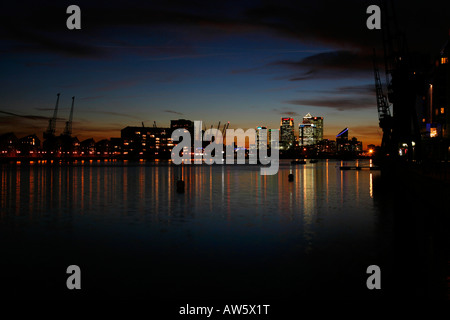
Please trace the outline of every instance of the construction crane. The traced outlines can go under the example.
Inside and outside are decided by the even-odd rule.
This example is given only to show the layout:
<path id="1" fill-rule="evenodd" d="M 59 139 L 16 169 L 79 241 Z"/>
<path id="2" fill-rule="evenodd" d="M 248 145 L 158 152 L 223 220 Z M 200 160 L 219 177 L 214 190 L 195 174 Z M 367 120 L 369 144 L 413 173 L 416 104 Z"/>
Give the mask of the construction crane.
<path id="1" fill-rule="evenodd" d="M 72 132 L 72 123 L 73 115 L 74 103 L 75 97 L 72 97 L 72 103 L 70 112 L 69 121 L 66 122 L 64 132 L 63 134 L 69 136 L 71 136 Z"/>
<path id="2" fill-rule="evenodd" d="M 226 132 L 227 128 L 228 129 L 230 122 L 228 121 L 226 125 L 224 123 L 224 125 L 222 133 L 222 141 L 225 142 Z"/>
<path id="3" fill-rule="evenodd" d="M 157 126 L 156 121 L 154 121 L 153 126 L 155 129 Z"/>
<path id="4" fill-rule="evenodd" d="M 227 128 L 228 129 L 230 122 L 228 121 L 226 125 L 225 123 L 222 131 L 222 136 L 225 137 L 226 133 Z"/>
<path id="5" fill-rule="evenodd" d="M 44 139 L 48 139 L 55 136 L 56 121 L 58 109 L 60 93 L 58 93 L 57 96 L 56 105 L 54 110 L 53 117 L 49 119 L 49 122 L 47 130 L 45 131 L 43 135 Z"/>

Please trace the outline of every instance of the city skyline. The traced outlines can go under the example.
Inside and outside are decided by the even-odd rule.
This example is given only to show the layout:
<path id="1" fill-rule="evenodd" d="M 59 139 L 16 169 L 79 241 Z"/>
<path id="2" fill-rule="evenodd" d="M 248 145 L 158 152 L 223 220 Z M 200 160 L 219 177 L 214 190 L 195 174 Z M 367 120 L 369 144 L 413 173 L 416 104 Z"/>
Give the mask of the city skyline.
<path id="1" fill-rule="evenodd" d="M 345 126 L 365 144 L 380 144 L 382 133 L 379 127 L 373 78 L 372 55 L 374 43 L 381 59 L 382 45 L 380 32 L 366 29 L 366 9 L 371 1 L 350 1 L 343 12 L 340 4 L 332 1 L 306 2 L 235 2 L 212 4 L 203 1 L 187 4 L 176 2 L 152 3 L 134 3 L 128 7 L 119 2 L 95 3 L 76 1 L 81 9 L 82 30 L 66 29 L 66 5 L 44 1 L 42 6 L 8 3 L 0 14 L 0 19 L 5 26 L 0 33 L 1 37 L 0 114 L 1 133 L 15 132 L 19 137 L 34 133 L 41 137 L 52 114 L 56 92 L 62 93 L 56 128 L 61 133 L 69 115 L 71 96 L 77 97 L 73 119 L 73 135 L 83 140 L 91 137 L 97 140 L 117 136 L 120 129 L 128 125 L 152 124 L 155 120 L 159 126 L 168 126 L 173 118 L 201 120 L 208 125 L 230 121 L 230 128 L 254 128 L 261 125 L 278 129 L 280 117 L 298 118 L 294 126 L 297 137 L 300 118 L 309 113 L 325 117 L 324 139 L 332 139 Z M 424 7 L 418 6 L 399 19 L 413 41 L 409 41 L 411 48 L 437 54 L 447 36 L 448 24 L 442 6 L 428 4 Z M 428 12 L 434 21 L 410 18 Z M 400 13 L 409 5 L 405 0 L 396 3 Z"/>

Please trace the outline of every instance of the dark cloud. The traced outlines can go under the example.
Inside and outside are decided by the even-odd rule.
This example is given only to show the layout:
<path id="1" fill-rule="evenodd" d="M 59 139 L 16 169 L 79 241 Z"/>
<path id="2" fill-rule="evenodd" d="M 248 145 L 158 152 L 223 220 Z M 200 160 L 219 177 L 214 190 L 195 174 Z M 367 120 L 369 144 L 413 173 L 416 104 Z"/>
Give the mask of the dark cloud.
<path id="1" fill-rule="evenodd" d="M 292 117 L 296 116 L 300 116 L 300 114 L 290 108 L 284 107 L 279 107 L 281 108 L 276 108 L 272 109 L 272 111 L 278 114 Z"/>
<path id="2" fill-rule="evenodd" d="M 335 109 L 339 111 L 343 111 L 359 109 L 374 109 L 376 106 L 376 100 L 370 97 L 364 97 L 356 99 L 348 97 L 327 97 L 312 99 L 300 99 L 285 101 L 285 103 L 294 105 L 305 106 L 321 107 Z"/>
<path id="3" fill-rule="evenodd" d="M 338 87 L 333 91 L 329 92 L 331 93 L 342 94 L 352 94 L 369 95 L 373 96 L 376 94 L 375 89 L 375 85 L 373 84 L 367 84 L 363 85 L 351 86 L 346 86 Z"/>
<path id="4" fill-rule="evenodd" d="M 328 90 L 317 90 L 313 92 L 317 93 L 331 95 L 341 95 L 345 94 L 348 95 L 362 95 L 375 96 L 376 92 L 375 91 L 375 85 L 373 84 L 362 84 L 364 85 L 344 86 L 336 87 L 336 88 Z M 306 91 L 302 90 L 299 90 L 299 92 L 311 92 L 311 90 Z"/>
<path id="5" fill-rule="evenodd" d="M 324 68 L 334 70 L 348 69 L 350 67 L 353 69 L 361 69 L 365 70 L 372 67 L 371 56 L 368 56 L 359 52 L 355 52 L 346 50 L 339 50 L 337 51 L 325 52 L 309 56 L 297 62 L 289 61 L 283 61 L 273 62 L 272 64 L 282 65 L 294 68 L 302 68 L 300 69 L 308 68 L 312 70 L 315 70 L 319 68 Z"/>
<path id="6" fill-rule="evenodd" d="M 43 132 L 47 127 L 49 118 L 44 116 L 29 114 L 19 114 L 12 112 L 0 110 L 0 133 L 9 132 L 14 132 L 16 136 L 20 137 L 28 135 L 33 132 Z M 59 121 L 64 119 L 57 118 L 58 122 Z"/>
<path id="7" fill-rule="evenodd" d="M 169 113 L 175 114 L 178 115 L 185 115 L 183 113 L 171 110 L 164 110 L 164 112 Z"/>
<path id="8" fill-rule="evenodd" d="M 300 81 L 314 79 L 331 79 L 349 77 L 356 77 L 361 76 L 366 77 L 373 68 L 372 56 L 367 53 L 357 51 L 341 50 L 325 52 L 312 55 L 297 61 L 290 61 L 286 60 L 282 61 L 276 61 L 269 64 L 272 66 L 279 66 L 294 71 L 298 70 L 302 72 L 288 77 L 289 81 Z"/>
<path id="9" fill-rule="evenodd" d="M 123 113 L 110 111 L 98 110 L 88 110 L 87 113 L 94 113 L 99 114 L 116 116 L 120 117 L 124 117 L 138 120 L 141 119 L 139 116 L 135 116 L 128 113 Z M 81 112 L 86 112 L 86 110 L 81 110 Z"/>
<path id="10" fill-rule="evenodd" d="M 192 39 L 201 36 L 215 36 L 223 34 L 258 32 L 314 44 L 322 44 L 336 48 L 369 50 L 376 44 L 381 47 L 381 35 L 379 31 L 369 31 L 365 25 L 367 17 L 366 8 L 374 2 L 367 0 L 349 0 L 344 2 L 332 0 L 304 1 L 268 1 L 256 2 L 228 1 L 224 2 L 210 1 L 107 1 L 94 2 L 85 0 L 76 1 L 82 12 L 82 30 L 71 31 L 66 28 L 68 2 L 37 1 L 4 2 L 0 8 L 0 22 L 3 27 L 0 36 L 9 42 L 9 48 L 1 50 L 15 52 L 46 51 L 73 57 L 94 58 L 107 54 L 109 50 L 99 43 L 113 43 L 117 40 L 114 33 L 121 35 L 126 32 L 131 32 L 145 36 L 161 29 L 181 31 L 183 35 L 190 27 L 188 37 Z M 406 31 L 412 49 L 437 48 L 445 37 L 450 24 L 448 17 L 450 10 L 450 3 L 436 0 L 417 2 L 398 0 L 395 4 L 400 25 Z"/>
<path id="11" fill-rule="evenodd" d="M 33 109 L 36 109 L 34 110 L 43 111 L 54 111 L 54 108 L 42 107 L 37 107 Z"/>
<path id="12" fill-rule="evenodd" d="M 8 115 L 13 117 L 17 117 L 32 120 L 47 120 L 50 118 L 38 115 L 25 115 L 17 114 L 12 112 L 4 111 L 0 110 L 0 113 Z M 57 120 L 64 120 L 61 118 L 57 118 Z"/>

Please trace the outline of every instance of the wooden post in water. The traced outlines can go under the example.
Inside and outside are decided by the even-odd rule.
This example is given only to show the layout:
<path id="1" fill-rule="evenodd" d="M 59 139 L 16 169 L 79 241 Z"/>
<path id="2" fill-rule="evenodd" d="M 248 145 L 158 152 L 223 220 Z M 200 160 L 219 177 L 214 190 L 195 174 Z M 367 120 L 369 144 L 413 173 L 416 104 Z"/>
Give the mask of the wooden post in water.
<path id="1" fill-rule="evenodd" d="M 292 165 L 290 168 L 290 174 L 289 172 L 288 178 L 289 182 L 291 182 L 295 179 L 294 178 L 292 171 Z"/>
<path id="2" fill-rule="evenodd" d="M 182 168 L 183 162 L 182 162 L 178 169 L 178 172 L 176 180 L 176 189 L 177 193 L 184 193 L 185 189 L 185 182 L 183 181 Z"/>

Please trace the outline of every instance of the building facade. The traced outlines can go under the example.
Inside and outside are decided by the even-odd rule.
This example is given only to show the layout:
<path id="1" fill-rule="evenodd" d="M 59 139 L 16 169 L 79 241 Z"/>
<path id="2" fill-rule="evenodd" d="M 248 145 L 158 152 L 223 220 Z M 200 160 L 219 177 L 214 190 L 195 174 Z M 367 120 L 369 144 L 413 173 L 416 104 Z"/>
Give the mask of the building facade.
<path id="1" fill-rule="evenodd" d="M 323 140 L 323 117 L 313 117 L 309 113 L 303 117 L 303 121 L 299 125 L 299 145 L 302 146 L 314 145 Z"/>
<path id="2" fill-rule="evenodd" d="M 171 137 L 171 128 L 145 127 L 127 127 L 121 130 L 121 137 L 123 144 L 122 151 L 124 156 L 132 157 L 170 158 L 170 154 L 173 147 L 174 146 Z"/>
<path id="3" fill-rule="evenodd" d="M 442 49 L 436 62 L 433 77 L 433 82 L 430 86 L 431 91 L 430 104 L 430 120 L 427 128 L 431 138 L 437 137 L 450 138 L 450 117 L 448 116 L 450 99 L 450 67 L 449 58 L 450 42 L 448 39 Z"/>
<path id="4" fill-rule="evenodd" d="M 294 146 L 295 139 L 294 132 L 294 119 L 292 118 L 281 118 L 280 129 L 280 148 L 285 150 L 289 149 Z"/>
<path id="5" fill-rule="evenodd" d="M 256 129 L 256 144 L 257 148 L 268 148 L 268 141 L 271 141 L 269 140 L 267 127 L 262 126 L 258 126 Z M 261 130 L 266 130 L 266 135 L 265 139 L 262 139 L 260 134 Z"/>

